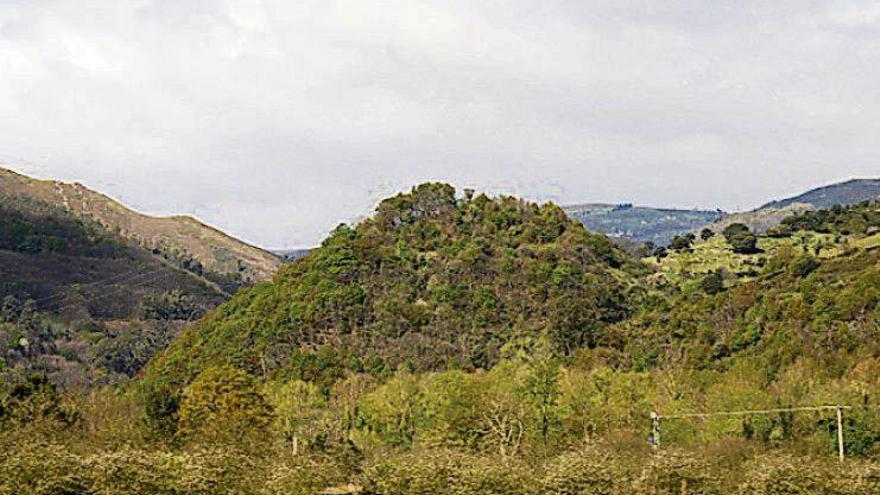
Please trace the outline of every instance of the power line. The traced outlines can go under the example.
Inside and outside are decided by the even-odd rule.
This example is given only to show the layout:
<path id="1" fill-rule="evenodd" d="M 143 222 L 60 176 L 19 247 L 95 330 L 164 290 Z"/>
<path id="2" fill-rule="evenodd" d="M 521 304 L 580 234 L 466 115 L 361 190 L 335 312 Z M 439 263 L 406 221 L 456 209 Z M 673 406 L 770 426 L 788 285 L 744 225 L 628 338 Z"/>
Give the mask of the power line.
<path id="1" fill-rule="evenodd" d="M 155 269 L 149 271 L 136 274 L 129 277 L 115 280 L 111 283 L 101 281 L 101 284 L 92 284 L 87 288 L 97 289 L 103 286 L 109 287 L 115 285 L 132 283 L 131 282 L 140 278 L 165 271 L 161 269 Z M 74 296 L 74 292 L 83 286 L 68 289 L 66 293 L 57 297 L 49 298 L 45 298 L 35 301 L 39 304 L 50 303 L 49 305 L 58 304 L 63 304 L 68 299 Z"/>
<path id="2" fill-rule="evenodd" d="M 130 285 L 118 287 L 116 289 L 112 289 L 100 295 L 89 298 L 85 298 L 81 301 L 73 302 L 56 307 L 54 310 L 59 311 L 72 307 L 83 305 L 99 300 L 124 290 L 140 286 L 155 281 L 162 277 L 167 276 L 167 273 L 156 273 L 162 270 L 158 270 L 150 276 L 136 283 Z M 142 275 L 142 276 L 151 273 L 149 272 Z M 133 276 L 132 280 L 138 278 Z"/>
<path id="3" fill-rule="evenodd" d="M 815 406 L 797 406 L 785 408 L 778 408 L 732 411 L 722 411 L 698 413 L 684 413 L 664 415 L 653 412 L 649 415 L 651 422 L 651 433 L 649 437 L 649 442 L 655 450 L 660 449 L 661 420 L 689 419 L 715 417 L 730 417 L 780 413 L 787 412 L 826 411 L 836 411 L 838 457 L 841 462 L 845 460 L 844 441 L 843 410 L 853 409 L 853 406 L 837 405 L 817 405 Z"/>
<path id="4" fill-rule="evenodd" d="M 785 412 L 812 411 L 844 409 L 851 409 L 851 406 L 823 405 L 819 406 L 801 406 L 786 408 L 778 408 L 755 410 L 726 411 L 699 413 L 687 413 L 667 415 L 658 414 L 659 419 L 674 419 L 701 418 L 717 416 L 740 416 L 760 414 L 771 414 Z"/>
<path id="5" fill-rule="evenodd" d="M 144 272 L 134 270 L 103 279 L 83 284 L 79 284 L 74 287 L 63 289 L 52 295 L 34 300 L 38 305 L 56 299 L 62 300 L 71 296 L 75 290 L 97 286 L 115 284 L 123 283 L 148 273 L 154 273 L 159 271 L 163 271 L 163 268 L 157 268 Z"/>

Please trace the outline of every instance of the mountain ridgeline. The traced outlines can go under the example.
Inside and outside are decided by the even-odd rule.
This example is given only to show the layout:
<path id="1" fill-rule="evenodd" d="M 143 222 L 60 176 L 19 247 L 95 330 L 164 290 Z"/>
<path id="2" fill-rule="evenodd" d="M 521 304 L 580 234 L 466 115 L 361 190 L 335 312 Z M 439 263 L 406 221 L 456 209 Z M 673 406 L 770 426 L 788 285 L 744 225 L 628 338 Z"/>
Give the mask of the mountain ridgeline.
<path id="1" fill-rule="evenodd" d="M 593 344 L 603 328 L 628 316 L 639 293 L 634 275 L 642 268 L 603 236 L 590 233 L 553 204 L 538 205 L 509 197 L 457 199 L 452 186 L 426 183 L 407 193 L 382 201 L 373 217 L 353 227 L 341 224 L 320 247 L 278 273 L 273 282 L 246 289 L 188 330 L 151 366 L 148 375 L 186 382 L 207 366 L 230 364 L 258 373 L 284 374 L 315 378 L 315 364 L 321 360 L 360 370 L 393 370 L 404 363 L 417 370 L 490 367 L 504 355 L 544 337 L 562 353 Z"/>
<path id="2" fill-rule="evenodd" d="M 675 236 L 681 236 L 708 228 L 720 233 L 728 224 L 741 223 L 758 232 L 764 232 L 780 224 L 785 218 L 808 211 L 831 208 L 836 205 L 846 206 L 872 200 L 880 199 L 880 179 L 854 179 L 813 189 L 797 196 L 769 202 L 752 211 L 729 213 L 718 210 L 700 210 L 651 208 L 646 206 L 593 204 L 566 206 L 565 210 L 569 215 L 583 223 L 588 229 L 606 234 L 623 242 L 650 243 L 659 246 L 667 246 Z"/>
<path id="3" fill-rule="evenodd" d="M 208 279 L 230 292 L 240 286 L 270 278 L 282 261 L 277 256 L 233 238 L 190 217 L 182 216 L 163 218 L 151 217 L 131 210 L 106 196 L 88 189 L 80 184 L 70 184 L 58 181 L 38 180 L 0 168 L 0 198 L 4 198 L 8 207 L 14 208 L 16 204 L 42 203 L 69 214 L 73 218 L 93 222 L 101 226 L 111 235 L 129 240 L 185 270 Z"/>
<path id="4" fill-rule="evenodd" d="M 138 214 L 101 195 L 76 184 L 36 180 L 0 169 L 0 373 L 23 373 L 39 371 L 55 384 L 85 386 L 128 380 L 155 354 L 166 347 L 182 327 L 228 298 L 230 292 L 257 279 L 266 279 L 279 259 L 184 217 L 157 219 Z"/>

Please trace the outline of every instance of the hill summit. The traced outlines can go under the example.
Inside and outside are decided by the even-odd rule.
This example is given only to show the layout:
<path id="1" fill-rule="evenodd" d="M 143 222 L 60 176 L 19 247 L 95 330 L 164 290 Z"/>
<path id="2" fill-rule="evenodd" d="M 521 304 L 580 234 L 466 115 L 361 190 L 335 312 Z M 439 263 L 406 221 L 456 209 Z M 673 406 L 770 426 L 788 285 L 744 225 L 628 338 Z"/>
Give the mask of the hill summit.
<path id="1" fill-rule="evenodd" d="M 354 227 L 340 225 L 316 250 L 278 272 L 273 283 L 247 288 L 185 332 L 152 365 L 151 374 L 185 382 L 206 366 L 230 364 L 258 373 L 306 374 L 334 361 L 355 369 L 393 369 L 402 364 L 421 370 L 450 367 L 488 367 L 510 348 L 541 340 L 564 352 L 592 344 L 602 328 L 629 315 L 638 264 L 602 235 L 592 234 L 555 204 L 539 205 L 511 197 L 490 198 L 484 195 L 457 198 L 452 186 L 431 182 L 381 202 L 373 216 Z"/>

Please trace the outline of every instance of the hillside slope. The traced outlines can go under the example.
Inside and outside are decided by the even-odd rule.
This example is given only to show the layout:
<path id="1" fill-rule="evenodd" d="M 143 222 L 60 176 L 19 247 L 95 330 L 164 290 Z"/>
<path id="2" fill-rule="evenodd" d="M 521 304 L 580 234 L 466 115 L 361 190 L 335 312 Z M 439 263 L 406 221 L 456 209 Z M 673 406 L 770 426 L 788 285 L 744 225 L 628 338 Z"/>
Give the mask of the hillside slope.
<path id="1" fill-rule="evenodd" d="M 137 244 L 108 232 L 96 222 L 82 219 L 61 208 L 38 200 L 3 196 L 0 200 L 0 354 L 0 373 L 10 370 L 41 370 L 55 383 L 85 385 L 133 375 L 156 351 L 164 347 L 183 325 L 184 321 L 196 318 L 226 299 L 226 294 L 215 284 L 192 272 L 183 269 Z"/>
<path id="2" fill-rule="evenodd" d="M 227 287 L 268 279 L 280 265 L 280 260 L 277 256 L 233 238 L 190 217 L 182 216 L 163 218 L 152 217 L 135 212 L 108 197 L 88 189 L 80 184 L 70 184 L 56 181 L 36 180 L 0 167 L 0 196 L 10 198 L 36 199 L 61 208 L 80 218 L 96 221 L 109 231 L 135 241 L 145 248 L 153 250 L 187 270 L 203 274 Z"/>
<path id="3" fill-rule="evenodd" d="M 607 335 L 609 343 L 625 354 L 637 368 L 685 366 L 691 368 L 724 366 L 746 355 L 772 361 L 777 366 L 790 364 L 802 357 L 825 359 L 843 351 L 855 359 L 874 353 L 880 333 L 878 322 L 880 305 L 880 202 L 866 202 L 848 207 L 840 207 L 788 217 L 771 234 L 760 238 L 754 254 L 736 254 L 720 235 L 659 260 L 651 259 L 658 267 L 658 274 L 652 277 L 654 284 L 671 288 L 671 297 L 619 326 Z M 719 274 L 722 285 L 707 291 L 702 281 L 713 272 Z"/>
<path id="4" fill-rule="evenodd" d="M 490 367 L 511 347 L 545 338 L 562 354 L 592 344 L 604 326 L 627 317 L 633 302 L 634 272 L 641 268 L 603 236 L 590 233 L 553 204 L 540 206 L 509 197 L 457 200 L 450 185 L 426 184 L 382 202 L 373 217 L 352 228 L 344 225 L 302 259 L 281 269 L 273 283 L 248 288 L 183 333 L 149 369 L 149 377 L 178 383 L 185 382 L 207 366 L 229 363 L 260 374 L 320 375 L 320 370 L 343 366 L 355 369 L 392 370 L 404 362 L 417 369 Z"/>
<path id="5" fill-rule="evenodd" d="M 712 230 L 719 232 L 729 225 L 735 223 L 743 223 L 758 232 L 763 232 L 773 228 L 780 224 L 785 218 L 805 212 L 830 208 L 837 205 L 844 206 L 854 205 L 866 201 L 880 199 L 880 179 L 854 179 L 813 189 L 802 194 L 793 197 L 772 201 L 752 211 L 734 213 L 709 226 Z"/>
<path id="6" fill-rule="evenodd" d="M 771 208 L 778 209 L 797 204 L 811 205 L 815 209 L 826 209 L 838 205 L 853 205 L 865 201 L 880 199 L 880 179 L 852 179 L 847 181 L 816 188 L 793 197 L 771 202 L 762 206 L 758 210 Z"/>

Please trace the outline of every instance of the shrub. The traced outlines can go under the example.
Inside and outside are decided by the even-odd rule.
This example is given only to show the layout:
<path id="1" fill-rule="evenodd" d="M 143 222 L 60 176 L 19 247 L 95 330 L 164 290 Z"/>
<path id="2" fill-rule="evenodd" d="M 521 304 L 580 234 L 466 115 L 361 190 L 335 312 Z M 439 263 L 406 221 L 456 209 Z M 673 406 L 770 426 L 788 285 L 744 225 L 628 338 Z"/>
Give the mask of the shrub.
<path id="1" fill-rule="evenodd" d="M 599 452 L 592 450 L 582 450 L 563 454 L 548 462 L 544 467 L 545 474 L 541 481 L 541 493 L 557 495 L 612 495 L 621 493 L 620 479 L 616 477 L 608 466 L 608 458 Z"/>
<path id="2" fill-rule="evenodd" d="M 747 469 L 744 480 L 738 492 L 743 495 L 827 495 L 849 493 L 839 489 L 833 477 L 833 470 L 827 466 L 834 466 L 837 461 L 830 458 L 821 463 L 805 458 L 797 458 L 785 455 L 773 455 L 758 458 L 752 461 Z"/>
<path id="3" fill-rule="evenodd" d="M 499 456 L 481 456 L 450 450 L 413 451 L 384 461 L 368 469 L 365 475 L 365 493 L 388 495 L 528 495 L 536 492 L 536 485 L 533 480 L 534 476 L 528 466 L 514 458 Z"/>
<path id="4" fill-rule="evenodd" d="M 371 493 L 385 495 L 445 495 L 453 493 L 450 486 L 456 474 L 461 467 L 462 456 L 456 452 L 444 450 L 432 450 L 428 451 L 414 451 L 385 460 L 369 468 L 365 474 L 365 481 L 364 486 L 366 493 Z"/>
<path id="5" fill-rule="evenodd" d="M 705 293 L 712 295 L 724 291 L 724 281 L 722 275 L 717 272 L 711 272 L 702 278 L 700 282 L 700 287 Z"/>
<path id="6" fill-rule="evenodd" d="M 720 494 L 720 486 L 719 479 L 711 474 L 712 470 L 707 463 L 689 454 L 683 452 L 664 450 L 654 455 L 643 469 L 641 474 L 634 484 L 635 492 L 640 495 L 678 495 L 684 493 L 699 495 Z"/>
<path id="7" fill-rule="evenodd" d="M 807 276 L 818 268 L 820 264 L 814 257 L 808 254 L 802 254 L 793 260 L 789 268 L 789 273 L 794 276 L 803 278 Z"/>
<path id="8" fill-rule="evenodd" d="M 0 495 L 56 495 L 88 493 L 86 481 L 81 478 L 84 468 L 80 459 L 71 453 L 65 446 L 53 443 L 29 442 L 17 446 L 13 449 L 4 449 L 0 454 Z"/>
<path id="9" fill-rule="evenodd" d="M 316 494 L 329 487 L 344 484 L 347 478 L 345 470 L 331 459 L 300 455 L 278 459 L 268 466 L 266 479 L 260 495 L 277 495 Z"/>
<path id="10" fill-rule="evenodd" d="M 178 480 L 182 473 L 183 462 L 180 456 L 164 452 L 147 452 L 126 447 L 121 447 L 111 451 L 99 452 L 85 458 L 82 463 L 82 475 L 88 478 L 89 493 L 95 495 L 161 495 L 181 492 L 178 486 Z"/>

